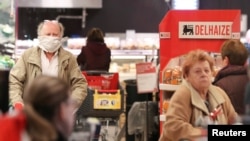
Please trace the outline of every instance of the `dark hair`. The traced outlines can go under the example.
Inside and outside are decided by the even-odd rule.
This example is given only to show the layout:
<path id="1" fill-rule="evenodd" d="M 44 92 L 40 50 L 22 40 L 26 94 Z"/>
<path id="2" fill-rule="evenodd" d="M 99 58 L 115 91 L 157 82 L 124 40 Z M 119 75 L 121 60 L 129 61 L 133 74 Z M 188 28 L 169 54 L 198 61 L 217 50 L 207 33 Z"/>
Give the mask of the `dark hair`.
<path id="1" fill-rule="evenodd" d="M 59 108 L 61 103 L 65 101 L 69 98 L 70 90 L 70 86 L 62 80 L 56 77 L 46 76 L 40 76 L 36 78 L 29 85 L 25 91 L 23 99 L 24 101 L 24 110 L 27 116 L 28 125 L 27 130 L 33 141 L 34 140 L 43 140 L 47 139 L 50 140 L 55 139 L 57 135 L 55 127 L 51 126 L 53 125 L 53 119 L 58 111 Z"/>
<path id="2" fill-rule="evenodd" d="M 93 42 L 100 42 L 104 43 L 104 35 L 101 29 L 99 28 L 93 28 L 89 30 L 87 34 L 87 42 L 90 42 L 88 41 Z"/>
<path id="3" fill-rule="evenodd" d="M 182 66 L 183 75 L 184 79 L 189 73 L 191 67 L 196 63 L 202 61 L 208 61 L 212 74 L 214 71 L 214 62 L 212 57 L 205 51 L 198 49 L 196 50 L 190 51 L 187 55 L 186 57 L 185 55 L 185 60 Z"/>
<path id="4" fill-rule="evenodd" d="M 230 64 L 233 65 L 243 65 L 245 64 L 248 57 L 248 51 L 244 45 L 240 40 L 236 39 L 230 39 L 228 40 L 227 40 L 223 43 L 221 47 L 221 51 L 222 59 L 225 59 L 223 58 L 228 57 L 229 61 Z"/>

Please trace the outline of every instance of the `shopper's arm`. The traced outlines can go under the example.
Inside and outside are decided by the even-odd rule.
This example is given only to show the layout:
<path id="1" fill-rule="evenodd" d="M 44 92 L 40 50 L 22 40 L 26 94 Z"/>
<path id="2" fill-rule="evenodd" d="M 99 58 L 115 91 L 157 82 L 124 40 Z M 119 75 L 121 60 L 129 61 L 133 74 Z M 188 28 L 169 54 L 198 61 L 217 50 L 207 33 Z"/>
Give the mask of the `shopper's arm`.
<path id="1" fill-rule="evenodd" d="M 87 94 L 87 82 L 85 78 L 79 68 L 75 58 L 72 57 L 70 60 L 70 67 L 71 69 L 69 73 L 70 80 L 72 87 L 72 95 L 74 99 L 75 99 L 77 104 L 77 108 L 79 108 L 85 98 Z"/>
<path id="2" fill-rule="evenodd" d="M 233 123 L 237 122 L 238 117 L 239 119 L 238 114 L 235 110 L 231 102 L 231 101 L 228 96 L 222 89 L 218 88 L 221 92 L 222 95 L 225 99 L 225 103 L 223 105 L 224 109 L 223 110 L 224 114 L 227 116 L 228 120 L 228 124 L 235 124 Z"/>
<path id="3" fill-rule="evenodd" d="M 12 104 L 13 105 L 16 103 L 23 103 L 22 94 L 23 96 L 24 85 L 26 74 L 26 70 L 24 60 L 25 59 L 21 56 L 13 67 L 10 71 L 9 80 L 9 93 L 10 101 Z"/>

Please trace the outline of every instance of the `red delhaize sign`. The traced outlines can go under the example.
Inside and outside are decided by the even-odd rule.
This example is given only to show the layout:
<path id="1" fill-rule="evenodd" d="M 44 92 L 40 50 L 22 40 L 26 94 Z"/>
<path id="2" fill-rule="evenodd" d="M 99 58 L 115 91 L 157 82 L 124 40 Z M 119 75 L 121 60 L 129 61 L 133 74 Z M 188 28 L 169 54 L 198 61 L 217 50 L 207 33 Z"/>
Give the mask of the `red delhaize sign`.
<path id="1" fill-rule="evenodd" d="M 179 38 L 192 39 L 227 39 L 232 38 L 232 22 L 179 22 Z"/>
<path id="2" fill-rule="evenodd" d="M 236 39 L 240 39 L 240 20 L 241 14 L 240 10 L 169 10 L 165 16 L 162 20 L 159 26 L 160 48 L 160 70 L 162 71 L 168 63 L 170 59 L 187 53 L 191 50 L 197 49 L 201 49 L 205 50 L 209 52 L 220 52 L 220 47 L 225 40 L 232 38 Z"/>

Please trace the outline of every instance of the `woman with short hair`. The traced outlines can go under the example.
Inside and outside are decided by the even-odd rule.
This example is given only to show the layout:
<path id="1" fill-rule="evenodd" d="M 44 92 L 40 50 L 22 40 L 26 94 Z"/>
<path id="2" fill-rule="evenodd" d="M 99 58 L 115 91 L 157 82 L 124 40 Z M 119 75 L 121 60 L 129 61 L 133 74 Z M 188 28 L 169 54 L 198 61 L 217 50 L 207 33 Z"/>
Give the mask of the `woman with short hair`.
<path id="1" fill-rule="evenodd" d="M 207 125 L 210 121 L 217 124 L 230 124 L 234 123 L 238 115 L 235 111 L 226 93 L 220 88 L 216 86 L 212 85 L 213 70 L 214 66 L 212 57 L 206 52 L 202 50 L 195 50 L 190 52 L 185 56 L 185 60 L 182 67 L 183 75 L 183 82 L 179 87 L 174 93 L 170 100 L 170 103 L 166 115 L 166 120 L 163 127 L 162 135 L 158 141 L 178 141 L 181 139 L 193 139 L 198 137 L 207 136 Z"/>

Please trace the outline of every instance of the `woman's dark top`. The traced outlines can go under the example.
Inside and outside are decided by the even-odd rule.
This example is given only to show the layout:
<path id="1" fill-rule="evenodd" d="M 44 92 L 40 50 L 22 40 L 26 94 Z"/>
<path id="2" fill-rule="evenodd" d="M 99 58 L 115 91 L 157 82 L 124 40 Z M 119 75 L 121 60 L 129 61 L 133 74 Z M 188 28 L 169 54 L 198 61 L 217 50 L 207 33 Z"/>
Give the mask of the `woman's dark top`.
<path id="1" fill-rule="evenodd" d="M 99 42 L 87 42 L 87 45 L 83 47 L 82 48 L 81 53 L 78 55 L 77 60 L 78 64 L 81 66 L 81 70 L 87 70 L 85 71 L 91 70 L 95 70 L 108 71 L 110 66 L 111 58 L 111 52 L 109 48 L 107 47 L 105 43 Z"/>
<path id="2" fill-rule="evenodd" d="M 245 92 L 246 86 L 249 80 L 247 74 L 247 67 L 243 66 L 232 65 L 228 65 L 220 70 L 215 78 L 213 84 L 218 86 L 220 87 L 226 92 L 230 99 L 237 113 L 241 115 L 245 113 L 245 107 L 244 102 Z"/>

